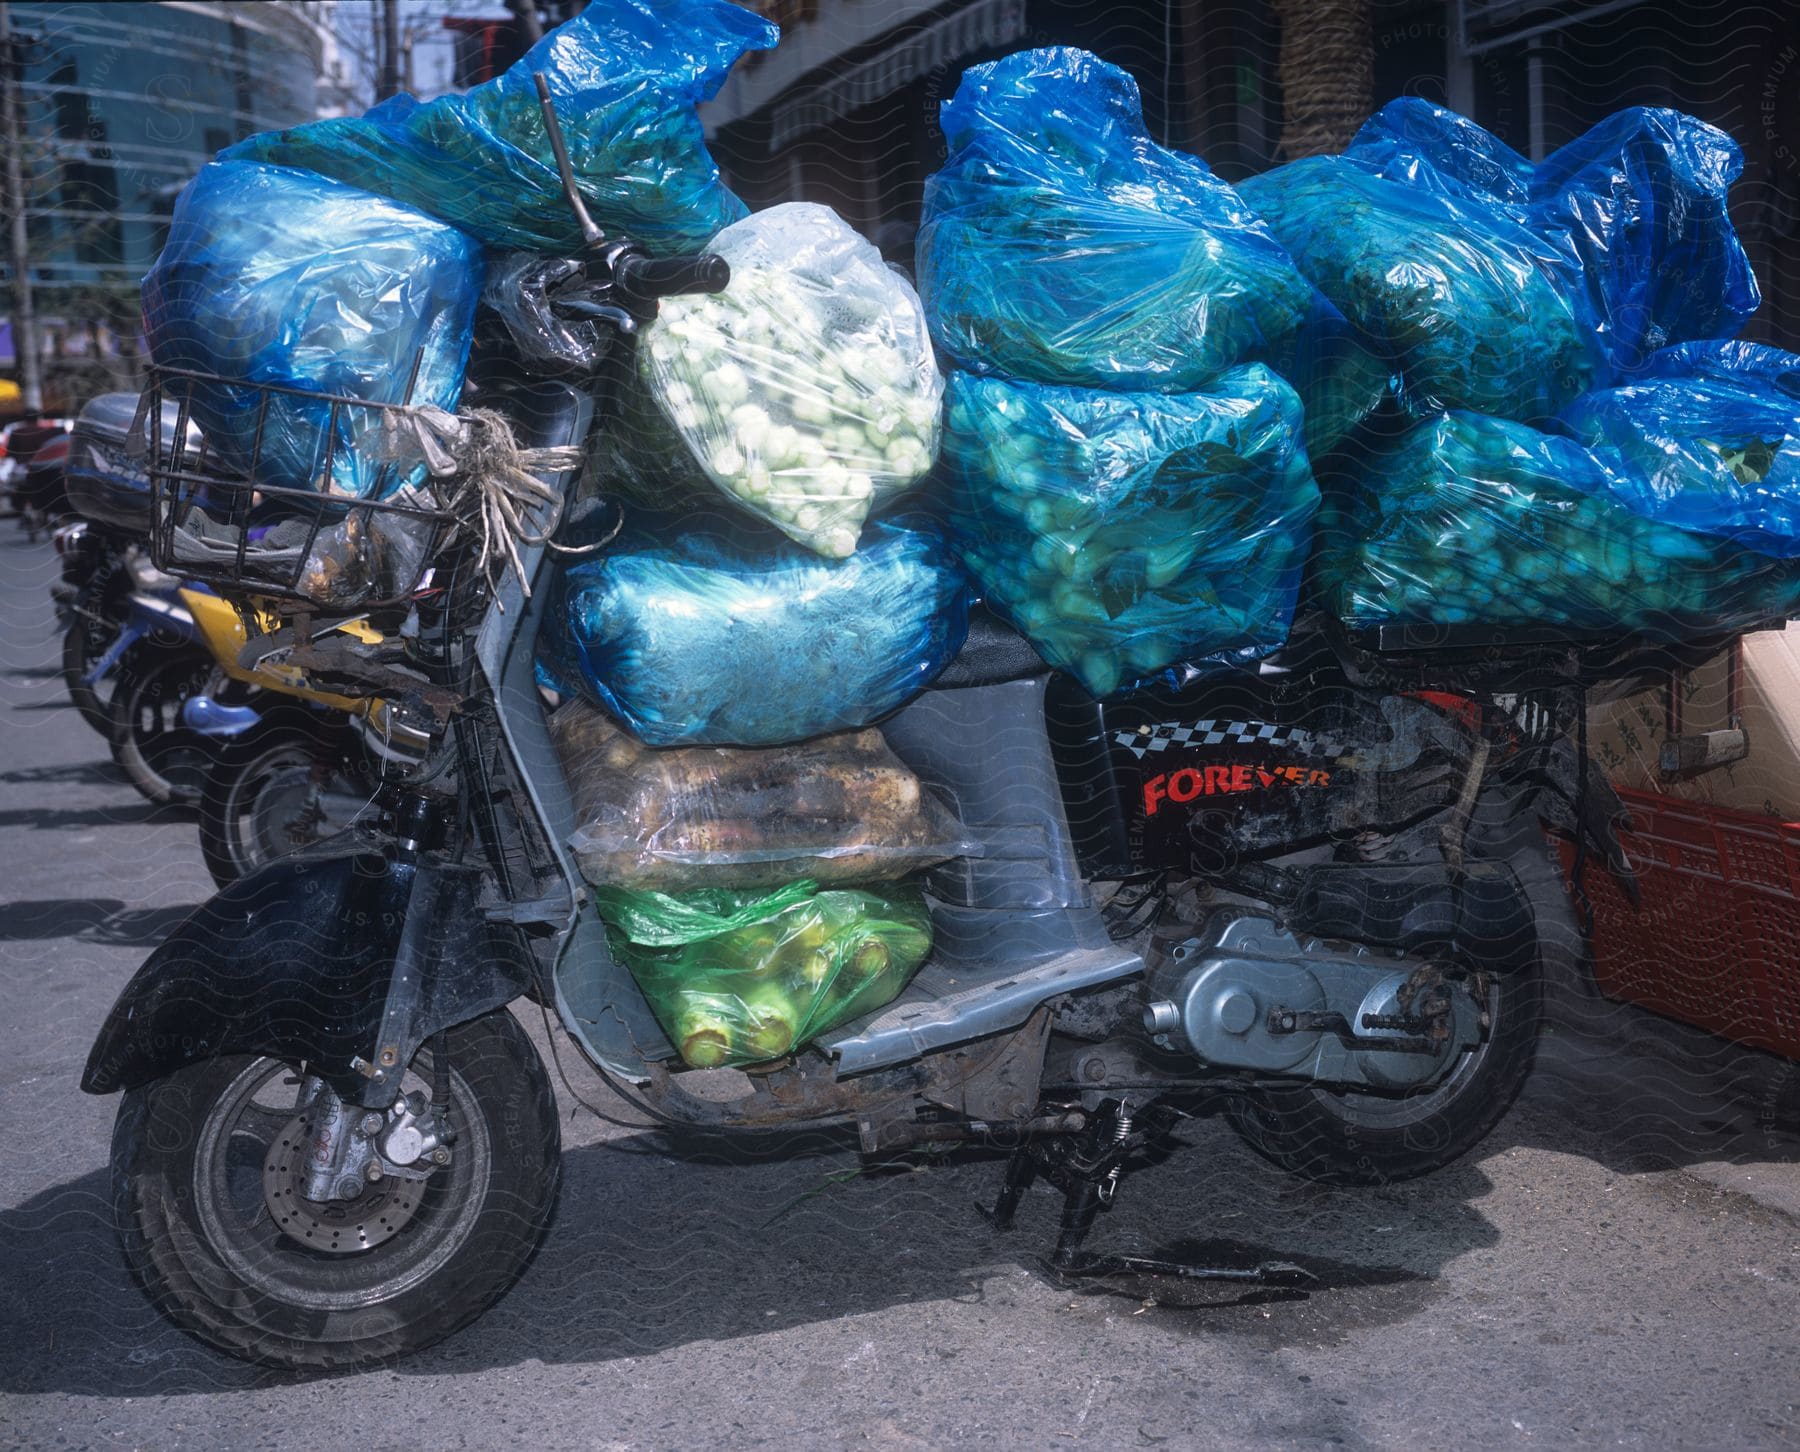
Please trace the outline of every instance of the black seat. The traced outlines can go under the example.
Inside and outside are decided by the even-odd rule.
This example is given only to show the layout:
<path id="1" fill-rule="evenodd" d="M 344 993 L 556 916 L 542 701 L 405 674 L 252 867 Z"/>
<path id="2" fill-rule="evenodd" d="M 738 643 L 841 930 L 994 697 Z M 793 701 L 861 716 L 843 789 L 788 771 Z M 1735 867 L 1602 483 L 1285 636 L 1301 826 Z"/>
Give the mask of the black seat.
<path id="1" fill-rule="evenodd" d="M 505 412 L 513 426 L 516 440 L 522 448 L 562 446 L 578 442 L 587 402 L 578 391 L 562 380 L 527 375 L 510 359 L 491 355 L 472 359 L 466 374 L 461 405 L 495 408 Z"/>
<path id="2" fill-rule="evenodd" d="M 983 607 L 977 605 L 971 612 L 969 631 L 963 647 L 931 684 L 932 689 L 951 689 L 991 685 L 1046 674 L 1051 669 L 1022 635 Z"/>

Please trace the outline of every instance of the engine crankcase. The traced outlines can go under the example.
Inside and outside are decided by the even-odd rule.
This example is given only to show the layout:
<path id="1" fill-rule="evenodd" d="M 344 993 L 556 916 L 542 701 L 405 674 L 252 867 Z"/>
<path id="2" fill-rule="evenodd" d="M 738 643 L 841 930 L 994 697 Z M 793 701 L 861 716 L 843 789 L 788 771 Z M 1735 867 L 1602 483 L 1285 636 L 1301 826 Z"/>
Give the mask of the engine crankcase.
<path id="1" fill-rule="evenodd" d="M 1421 960 L 1363 946 L 1296 937 L 1269 917 L 1232 911 L 1218 916 L 1198 935 L 1158 941 L 1150 983 L 1151 998 L 1145 1024 L 1161 1046 L 1188 1049 L 1210 1067 L 1253 1071 L 1338 1085 L 1397 1090 L 1424 1086 L 1443 1076 L 1463 1052 L 1480 1043 L 1480 1009 L 1473 997 L 1455 982 L 1424 983 L 1420 977 Z M 1421 1001 L 1442 994 L 1448 1008 L 1421 1019 Z"/>

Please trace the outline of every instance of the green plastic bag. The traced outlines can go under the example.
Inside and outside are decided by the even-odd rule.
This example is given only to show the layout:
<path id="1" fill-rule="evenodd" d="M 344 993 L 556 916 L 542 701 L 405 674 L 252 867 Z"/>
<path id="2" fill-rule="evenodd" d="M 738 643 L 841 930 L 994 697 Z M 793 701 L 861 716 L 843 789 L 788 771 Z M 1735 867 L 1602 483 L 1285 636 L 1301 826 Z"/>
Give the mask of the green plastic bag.
<path id="1" fill-rule="evenodd" d="M 1328 480 L 1318 530 L 1316 570 L 1326 606 L 1350 624 L 1400 623 L 1629 630 L 1671 639 L 1696 630 L 1737 628 L 1792 609 L 1797 572 L 1794 565 L 1639 514 L 1618 490 L 1601 460 L 1572 440 L 1539 432 L 1522 424 L 1463 412 L 1424 419 L 1384 446 L 1370 447 L 1344 478 Z"/>
<path id="2" fill-rule="evenodd" d="M 607 925 L 615 956 L 629 968 L 658 1020 L 688 1066 L 703 1069 L 781 1058 L 827 1030 L 882 1006 L 896 998 L 931 950 L 931 924 L 919 891 L 899 886 L 881 894 L 859 889 L 819 890 L 811 880 L 797 880 L 770 894 L 707 888 L 679 894 L 596 888 L 595 901 Z"/>

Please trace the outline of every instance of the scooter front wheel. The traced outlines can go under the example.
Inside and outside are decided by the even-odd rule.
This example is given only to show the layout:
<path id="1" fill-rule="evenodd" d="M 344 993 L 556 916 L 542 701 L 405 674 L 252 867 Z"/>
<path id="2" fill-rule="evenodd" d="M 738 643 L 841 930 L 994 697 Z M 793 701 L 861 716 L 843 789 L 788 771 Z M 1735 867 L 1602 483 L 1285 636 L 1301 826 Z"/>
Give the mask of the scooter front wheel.
<path id="1" fill-rule="evenodd" d="M 445 1114 L 453 1135 L 450 1162 L 422 1180 L 386 1176 L 349 1199 L 310 1202 L 299 1191 L 309 1138 L 300 1069 L 271 1058 L 231 1057 L 201 1062 L 124 1096 L 115 1128 L 111 1169 L 115 1215 L 126 1260 L 162 1313 L 199 1339 L 242 1359 L 303 1372 L 373 1365 L 431 1345 L 471 1321 L 499 1299 L 521 1275 L 548 1226 L 559 1185 L 560 1143 L 552 1089 L 534 1048 L 511 1013 L 501 1010 L 445 1032 L 420 1051 L 401 1090 L 423 1090 Z M 442 1045 L 446 1063 L 434 1063 L 432 1045 Z"/>
<path id="2" fill-rule="evenodd" d="M 215 742 L 184 725 L 183 712 L 187 700 L 196 695 L 216 693 L 226 681 L 210 655 L 196 648 L 174 648 L 140 642 L 120 659 L 110 709 L 110 746 L 114 760 L 137 791 L 153 804 L 193 807 L 199 802 L 207 769 L 217 749 Z"/>

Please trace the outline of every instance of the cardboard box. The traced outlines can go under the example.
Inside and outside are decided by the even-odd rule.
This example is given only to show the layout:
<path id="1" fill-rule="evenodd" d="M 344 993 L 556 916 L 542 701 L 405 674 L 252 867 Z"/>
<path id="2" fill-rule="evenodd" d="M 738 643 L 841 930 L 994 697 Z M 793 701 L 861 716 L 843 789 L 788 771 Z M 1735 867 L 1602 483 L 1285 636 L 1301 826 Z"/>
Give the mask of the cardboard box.
<path id="1" fill-rule="evenodd" d="M 1748 756 L 1742 761 L 1708 770 L 1684 780 L 1666 780 L 1660 772 L 1660 749 L 1666 734 L 1667 690 L 1659 687 L 1589 708 L 1589 754 L 1617 785 L 1800 823 L 1800 628 L 1754 634 L 1744 638 L 1739 683 L 1740 717 L 1747 737 Z M 1691 671 L 1682 682 L 1681 729 L 1685 734 L 1728 727 L 1728 652 Z"/>

